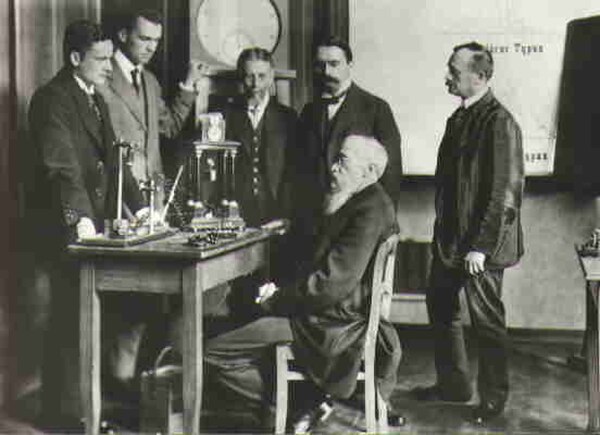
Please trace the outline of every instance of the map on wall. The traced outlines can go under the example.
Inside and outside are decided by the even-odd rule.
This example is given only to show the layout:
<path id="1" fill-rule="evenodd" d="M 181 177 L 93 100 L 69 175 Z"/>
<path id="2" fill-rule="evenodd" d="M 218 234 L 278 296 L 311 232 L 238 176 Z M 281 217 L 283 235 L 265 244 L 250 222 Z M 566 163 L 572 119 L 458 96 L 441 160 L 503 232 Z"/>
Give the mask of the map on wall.
<path id="1" fill-rule="evenodd" d="M 490 84 L 497 98 L 513 113 L 523 131 L 526 171 L 530 175 L 547 175 L 552 172 L 556 134 L 556 120 L 567 23 L 573 19 L 600 14 L 600 3 L 596 0 L 571 0 L 567 2 L 548 0 L 426 0 L 380 0 L 374 1 L 350 0 L 350 41 L 355 57 L 353 70 L 355 82 L 389 101 L 402 136 L 403 172 L 410 175 L 432 175 L 435 170 L 437 150 L 447 119 L 459 103 L 458 98 L 448 94 L 444 82 L 447 62 L 454 46 L 465 42 L 476 41 L 486 45 L 494 55 L 495 69 Z"/>

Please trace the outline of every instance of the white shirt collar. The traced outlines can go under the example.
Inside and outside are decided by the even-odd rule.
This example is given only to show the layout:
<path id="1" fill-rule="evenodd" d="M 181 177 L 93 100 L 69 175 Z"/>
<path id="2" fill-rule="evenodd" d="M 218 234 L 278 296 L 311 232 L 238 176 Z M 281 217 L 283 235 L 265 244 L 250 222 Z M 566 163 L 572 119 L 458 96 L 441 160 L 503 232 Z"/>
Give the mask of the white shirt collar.
<path id="1" fill-rule="evenodd" d="M 141 73 L 143 66 L 141 65 L 134 65 L 120 49 L 117 49 L 114 55 L 114 58 L 117 64 L 123 73 L 126 79 L 129 83 L 133 83 L 131 73 L 135 68 Z"/>
<path id="2" fill-rule="evenodd" d="M 486 86 L 483 88 L 478 92 L 472 96 L 463 100 L 462 104 L 464 108 L 468 108 L 474 104 L 478 101 L 486 94 L 490 87 Z"/>
<path id="3" fill-rule="evenodd" d="M 344 101 L 347 96 L 348 90 L 352 83 L 351 79 L 349 79 L 343 83 L 336 95 L 342 95 L 337 102 L 332 104 L 328 104 L 327 110 L 328 112 L 328 119 L 332 119 L 337 113 Z"/>
<path id="4" fill-rule="evenodd" d="M 86 94 L 90 95 L 94 95 L 95 93 L 95 88 L 93 84 L 89 85 L 85 83 L 83 79 L 81 79 L 75 72 L 73 75 L 77 84 Z"/>
<path id="5" fill-rule="evenodd" d="M 270 94 L 267 92 L 262 100 L 255 106 L 248 106 L 247 112 L 250 120 L 254 128 L 256 129 L 266 110 L 266 108 L 270 100 Z"/>

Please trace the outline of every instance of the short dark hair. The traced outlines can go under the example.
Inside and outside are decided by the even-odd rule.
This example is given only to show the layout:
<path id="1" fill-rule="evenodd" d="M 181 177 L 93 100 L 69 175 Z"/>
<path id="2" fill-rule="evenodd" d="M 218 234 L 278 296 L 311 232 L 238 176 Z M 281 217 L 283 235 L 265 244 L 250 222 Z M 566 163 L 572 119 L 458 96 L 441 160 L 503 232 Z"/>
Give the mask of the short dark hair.
<path id="1" fill-rule="evenodd" d="M 117 21 L 117 25 L 114 30 L 118 32 L 123 29 L 130 31 L 135 27 L 137 19 L 141 17 L 155 24 L 163 25 L 163 17 L 160 11 L 153 9 L 144 9 L 130 8 L 124 10 L 121 15 Z"/>
<path id="2" fill-rule="evenodd" d="M 461 44 L 454 47 L 453 52 L 455 53 L 462 49 L 466 49 L 474 53 L 469 64 L 470 71 L 477 73 L 483 73 L 487 80 L 491 79 L 493 74 L 494 66 L 493 58 L 491 52 L 482 44 L 473 41 L 468 43 Z"/>
<path id="3" fill-rule="evenodd" d="M 70 56 L 73 51 L 78 52 L 83 59 L 87 51 L 91 48 L 94 43 L 110 39 L 103 30 L 101 26 L 98 24 L 88 20 L 79 20 L 70 23 L 66 28 L 63 41 L 63 60 L 65 65 L 72 67 L 70 60 Z"/>
<path id="4" fill-rule="evenodd" d="M 263 48 L 257 47 L 251 47 L 243 50 L 238 57 L 236 67 L 239 75 L 243 74 L 243 69 L 246 62 L 252 60 L 267 61 L 273 68 L 273 61 L 272 57 L 271 52 Z"/>
<path id="5" fill-rule="evenodd" d="M 332 47 L 332 46 L 340 48 L 344 53 L 347 62 L 349 63 L 353 61 L 353 54 L 348 42 L 341 38 L 336 36 L 327 36 L 319 41 L 315 46 L 314 53 L 316 53 L 319 47 Z"/>

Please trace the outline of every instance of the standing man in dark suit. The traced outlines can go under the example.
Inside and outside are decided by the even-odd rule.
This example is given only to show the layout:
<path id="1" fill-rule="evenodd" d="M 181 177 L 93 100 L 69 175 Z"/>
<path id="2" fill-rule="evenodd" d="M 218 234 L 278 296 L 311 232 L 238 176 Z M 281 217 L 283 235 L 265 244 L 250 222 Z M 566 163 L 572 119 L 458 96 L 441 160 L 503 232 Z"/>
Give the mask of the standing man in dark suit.
<path id="1" fill-rule="evenodd" d="M 488 85 L 493 72 L 493 58 L 483 45 L 473 42 L 455 47 L 449 60 L 446 81 L 448 92 L 461 98 L 461 105 L 448 120 L 439 151 L 435 178 L 437 187 L 432 266 L 427 301 L 429 316 L 434 328 L 437 382 L 434 386 L 415 390 L 416 398 L 424 400 L 469 401 L 472 395 L 460 313 L 459 292 L 464 286 L 474 332 L 477 338 L 479 359 L 478 390 L 481 404 L 475 409 L 474 420 L 480 424 L 502 413 L 508 396 L 507 337 L 504 306 L 501 298 L 504 269 L 517 263 L 523 253 L 523 240 L 520 216 L 524 178 L 524 169 L 521 130 L 511 114 L 494 96 Z"/>
<path id="2" fill-rule="evenodd" d="M 236 159 L 236 191 L 234 195 L 240 206 L 242 214 L 248 225 L 256 227 L 276 218 L 288 217 L 290 208 L 289 173 L 288 161 L 290 151 L 295 149 L 295 140 L 297 116 L 293 109 L 279 103 L 271 94 L 274 83 L 273 61 L 269 51 L 255 47 L 243 50 L 237 60 L 237 71 L 243 90 L 243 95 L 223 108 L 226 125 L 226 135 L 227 139 L 241 142 L 242 146 Z"/>
<path id="3" fill-rule="evenodd" d="M 140 186 L 151 180 L 157 182 L 156 206 L 159 211 L 163 208 L 164 194 L 162 183 L 164 179 L 162 159 L 160 153 L 159 136 L 170 138 L 177 136 L 190 112 L 196 97 L 195 88 L 196 82 L 204 77 L 205 70 L 198 62 L 192 61 L 185 81 L 179 84 L 179 91 L 169 105 L 162 99 L 162 89 L 156 77 L 144 66 L 153 58 L 162 37 L 163 27 L 161 14 L 153 10 L 132 10 L 122 16 L 116 26 L 115 38 L 117 45 L 112 61 L 113 76 L 99 89 L 106 101 L 117 137 L 133 144 L 132 173 Z M 157 318 L 161 315 L 159 303 L 144 303 L 140 295 L 110 295 L 105 302 L 110 317 L 106 323 L 106 332 L 108 355 L 106 355 L 105 391 L 119 396 L 128 395 L 138 389 L 133 383 L 138 363 L 138 355 L 144 332 L 147 328 L 147 319 L 153 317 Z M 148 299 L 157 299 L 149 295 Z M 137 306 L 131 310 L 126 308 Z"/>
<path id="4" fill-rule="evenodd" d="M 248 226 L 257 227 L 277 218 L 289 218 L 291 213 L 291 176 L 290 155 L 296 148 L 297 116 L 294 110 L 279 103 L 271 93 L 274 83 L 274 68 L 271 53 L 265 49 L 254 47 L 243 50 L 238 57 L 237 66 L 238 78 L 242 86 L 242 94 L 220 106 L 211 106 L 209 111 L 221 111 L 225 119 L 227 139 L 240 142 L 241 146 L 236 158 L 236 174 L 234 198 L 240 206 L 241 214 Z M 207 293 L 205 299 L 205 314 L 214 314 L 218 311 L 222 315 L 231 309 L 237 321 L 242 322 L 255 311 L 254 295 L 248 288 L 256 288 L 257 280 L 263 279 L 259 273 L 236 281 L 233 285 L 233 291 L 229 292 L 230 286 L 226 285 Z M 283 239 L 273 243 L 271 247 L 271 262 L 270 272 L 281 275 L 285 263 L 280 254 L 286 241 Z M 228 295 L 228 309 L 218 305 Z M 211 308 L 213 302 L 218 303 Z"/>
<path id="5" fill-rule="evenodd" d="M 63 43 L 64 67 L 52 80 L 37 91 L 31 101 L 29 116 L 31 133 L 36 153 L 37 173 L 36 214 L 38 218 L 39 242 L 45 249 L 47 265 L 50 271 L 51 301 L 43 363 L 43 416 L 45 423 L 56 428 L 65 429 L 79 423 L 78 316 L 79 274 L 77 264 L 67 255 L 66 246 L 78 239 L 92 237 L 103 231 L 104 219 L 113 217 L 116 208 L 115 181 L 116 164 L 113 131 L 105 102 L 96 91 L 96 87 L 103 84 L 111 73 L 112 42 L 94 22 L 78 21 L 67 26 Z M 144 204 L 130 172 L 126 169 L 124 197 L 133 212 L 140 211 Z"/>
<path id="6" fill-rule="evenodd" d="M 380 182 L 394 201 L 400 185 L 402 171 L 400 141 L 400 135 L 388 103 L 357 86 L 352 80 L 351 72 L 353 61 L 353 56 L 350 46 L 344 41 L 334 36 L 320 42 L 316 47 L 314 65 L 316 96 L 315 101 L 307 104 L 301 113 L 299 133 L 301 136 L 298 154 L 294 159 L 298 165 L 297 185 L 303 187 L 298 196 L 304 201 L 298 202 L 301 219 L 309 219 L 304 225 L 309 228 L 311 216 L 318 215 L 318 208 L 321 199 L 328 186 L 329 169 L 333 160 L 339 151 L 343 140 L 348 134 L 357 134 L 375 137 L 385 148 L 389 157 L 389 164 Z"/>

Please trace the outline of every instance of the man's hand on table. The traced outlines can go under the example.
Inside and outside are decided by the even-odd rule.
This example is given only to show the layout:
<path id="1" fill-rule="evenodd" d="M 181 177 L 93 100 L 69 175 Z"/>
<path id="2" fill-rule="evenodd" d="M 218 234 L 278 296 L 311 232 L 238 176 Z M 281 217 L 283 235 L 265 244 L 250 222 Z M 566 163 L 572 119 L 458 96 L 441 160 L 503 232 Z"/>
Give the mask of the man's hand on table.
<path id="1" fill-rule="evenodd" d="M 90 218 L 86 217 L 81 217 L 79 221 L 76 226 L 77 235 L 78 239 L 87 239 L 97 237 L 97 233 L 93 222 Z"/>

